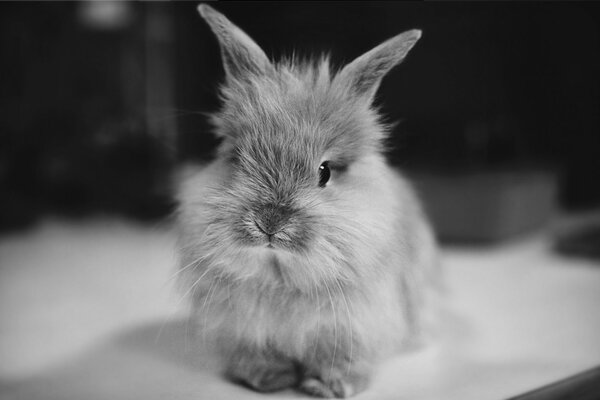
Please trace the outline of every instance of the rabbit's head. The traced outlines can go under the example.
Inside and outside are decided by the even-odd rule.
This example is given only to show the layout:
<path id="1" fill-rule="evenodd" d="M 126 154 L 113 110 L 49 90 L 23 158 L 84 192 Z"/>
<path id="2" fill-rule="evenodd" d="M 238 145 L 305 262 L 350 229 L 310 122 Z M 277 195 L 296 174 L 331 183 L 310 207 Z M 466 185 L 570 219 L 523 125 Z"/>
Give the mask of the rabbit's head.
<path id="1" fill-rule="evenodd" d="M 334 73 L 326 58 L 299 62 L 292 59 L 273 64 L 255 42 L 217 11 L 204 4 L 198 9 L 219 40 L 226 77 L 221 89 L 222 108 L 211 117 L 216 134 L 223 138 L 213 167 L 219 178 L 201 199 L 206 225 L 197 245 L 205 251 L 207 262 L 238 278 L 262 277 L 301 287 L 335 279 L 352 280 L 363 275 L 364 269 L 376 264 L 377 257 L 383 257 L 392 240 L 398 200 L 394 198 L 393 178 L 381 154 L 383 140 L 387 132 L 372 105 L 374 95 L 383 76 L 404 58 L 420 36 L 420 31 L 412 30 L 391 38 Z"/>

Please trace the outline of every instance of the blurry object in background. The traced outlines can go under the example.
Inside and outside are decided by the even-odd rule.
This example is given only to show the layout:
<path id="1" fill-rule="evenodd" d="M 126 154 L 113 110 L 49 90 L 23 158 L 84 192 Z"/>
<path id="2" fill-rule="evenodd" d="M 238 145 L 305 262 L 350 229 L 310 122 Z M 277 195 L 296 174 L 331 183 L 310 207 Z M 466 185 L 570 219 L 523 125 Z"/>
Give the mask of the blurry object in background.
<path id="1" fill-rule="evenodd" d="M 34 222 L 39 214 L 52 213 L 74 216 L 108 212 L 144 219 L 162 217 L 171 211 L 169 175 L 174 163 L 176 126 L 174 122 L 153 116 L 154 109 L 172 109 L 173 103 L 170 63 L 172 57 L 168 52 L 170 15 L 164 4 L 86 1 L 74 3 L 18 3 L 2 4 L 0 46 L 4 72 L 0 77 L 2 114 L 0 118 L 0 229 L 12 229 Z"/>
<path id="2" fill-rule="evenodd" d="M 543 226 L 550 221 L 557 208 L 557 196 L 558 182 L 556 174 L 539 169 L 528 168 L 522 169 L 514 167 L 487 171 L 456 171 L 429 173 L 423 172 L 411 174 L 439 237 L 443 242 L 480 243 L 487 243 L 507 239 Z"/>
<path id="3" fill-rule="evenodd" d="M 569 226 L 565 227 L 558 232 L 554 245 L 555 251 L 564 255 L 569 256 L 596 259 L 600 259 L 600 213 L 595 213 L 591 215 L 583 215 L 578 219 L 581 221 L 576 221 Z"/>
<path id="4" fill-rule="evenodd" d="M 35 170 L 35 165 L 30 164 L 31 151 L 26 151 L 15 143 L 17 139 L 10 137 L 5 137 L 0 147 L 0 230 L 10 230 L 30 225 L 36 220 L 41 212 L 40 207 L 35 198 L 37 187 L 40 183 Z M 6 129 L 0 128 L 0 134 Z"/>
<path id="5" fill-rule="evenodd" d="M 89 187 L 94 209 L 121 214 L 140 219 L 152 219 L 162 217 L 171 211 L 172 203 L 169 177 L 172 161 L 161 142 L 148 134 L 143 118 L 132 117 L 108 118 L 90 135 L 92 140 L 84 151 L 89 157 L 83 165 L 88 166 L 88 172 L 94 175 L 97 181 Z"/>
<path id="6" fill-rule="evenodd" d="M 445 149 L 446 153 L 439 160 L 431 160 L 424 166 L 413 171 L 413 178 L 440 239 L 445 242 L 466 242 L 473 243 L 492 242 L 507 239 L 544 226 L 553 216 L 558 207 L 559 174 L 553 168 L 533 163 L 535 156 L 529 153 L 518 125 L 513 119 L 504 114 L 489 121 L 481 120 L 467 123 L 454 149 Z"/>
<path id="7" fill-rule="evenodd" d="M 90 28 L 112 30 L 125 28 L 132 22 L 133 16 L 132 4 L 126 1 L 98 0 L 85 0 L 80 5 L 78 15 L 81 23 Z"/>
<path id="8" fill-rule="evenodd" d="M 173 48 L 175 40 L 174 33 L 174 18 L 169 9 L 165 9 L 165 5 L 151 3 L 144 7 L 145 69 L 144 107 L 147 133 L 164 145 L 173 161 L 177 158 L 177 135 L 178 131 L 177 118 L 172 117 L 173 113 L 176 109 L 174 87 L 175 72 L 173 66 L 175 62 Z M 172 116 L 166 118 L 165 114 Z"/>

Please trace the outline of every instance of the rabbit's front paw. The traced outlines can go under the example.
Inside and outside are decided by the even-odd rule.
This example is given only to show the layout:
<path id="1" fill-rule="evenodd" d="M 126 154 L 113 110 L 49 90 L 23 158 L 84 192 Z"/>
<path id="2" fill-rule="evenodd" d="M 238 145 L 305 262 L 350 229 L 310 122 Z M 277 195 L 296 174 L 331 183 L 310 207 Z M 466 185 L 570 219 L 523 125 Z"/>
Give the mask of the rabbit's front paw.
<path id="1" fill-rule="evenodd" d="M 367 376 L 356 375 L 345 375 L 339 372 L 333 371 L 331 373 L 327 373 L 322 376 L 305 376 L 302 380 L 299 386 L 299 390 L 312 396 L 324 398 L 345 398 L 350 397 L 364 390 L 368 380 Z"/>
<path id="2" fill-rule="evenodd" d="M 278 369 L 265 367 L 261 367 L 249 372 L 246 376 L 242 377 L 240 376 L 232 378 L 245 385 L 259 392 L 274 392 L 295 386 L 298 380 L 296 371 L 292 368 L 286 369 Z"/>
<path id="3" fill-rule="evenodd" d="M 230 379 L 257 391 L 264 392 L 272 392 L 296 386 L 299 380 L 298 373 L 296 366 L 292 361 L 278 355 L 272 351 L 262 351 L 245 347 L 240 347 L 230 361 L 226 374 Z"/>

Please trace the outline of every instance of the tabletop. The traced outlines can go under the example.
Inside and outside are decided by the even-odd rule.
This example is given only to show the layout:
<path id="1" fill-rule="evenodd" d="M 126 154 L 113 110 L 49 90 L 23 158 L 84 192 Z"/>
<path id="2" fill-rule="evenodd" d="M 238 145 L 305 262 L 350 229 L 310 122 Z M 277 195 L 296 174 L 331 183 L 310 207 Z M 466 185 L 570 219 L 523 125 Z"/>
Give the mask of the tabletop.
<path id="1" fill-rule="evenodd" d="M 144 225 L 112 218 L 76 220 L 46 219 L 31 229 L 0 237 L 0 399 L 231 399 L 294 398 L 303 396 L 290 390 L 265 396 L 232 384 L 220 377 L 218 358 L 192 338 L 186 316 L 187 306 L 173 285 L 175 238 L 168 224 Z M 370 388 L 355 399 L 457 399 L 498 400 L 517 396 L 600 364 L 600 264 L 596 261 L 563 257 L 552 251 L 552 234 L 544 230 L 503 244 L 473 247 L 444 247 L 442 252 L 446 285 L 439 327 L 430 344 L 423 349 L 390 359 L 377 370 Z"/>

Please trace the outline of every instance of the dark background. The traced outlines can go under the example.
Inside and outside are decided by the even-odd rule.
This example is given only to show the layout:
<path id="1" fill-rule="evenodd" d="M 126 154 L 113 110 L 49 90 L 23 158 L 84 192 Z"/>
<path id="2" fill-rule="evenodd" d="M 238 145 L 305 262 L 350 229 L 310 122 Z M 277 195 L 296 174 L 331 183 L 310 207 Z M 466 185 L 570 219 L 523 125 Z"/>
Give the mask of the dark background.
<path id="1" fill-rule="evenodd" d="M 390 144 L 390 161 L 405 168 L 435 171 L 476 171 L 525 168 L 532 165 L 560 173 L 560 205 L 567 210 L 589 209 L 600 206 L 600 104 L 599 5 L 592 3 L 528 3 L 246 2 L 212 3 L 245 31 L 271 56 L 330 53 L 336 66 L 348 62 L 388 38 L 407 29 L 420 28 L 425 33 L 406 61 L 384 80 L 377 101 L 391 121 L 399 121 Z M 161 218 L 172 210 L 170 174 L 179 164 L 208 159 L 217 141 L 210 135 L 204 113 L 218 109 L 216 89 L 223 76 L 217 41 L 196 11 L 197 2 L 96 4 L 92 2 L 2 3 L 0 9 L 0 226 L 3 230 L 24 226 L 47 214 L 85 215 L 101 212 L 117 213 L 141 219 Z"/>

